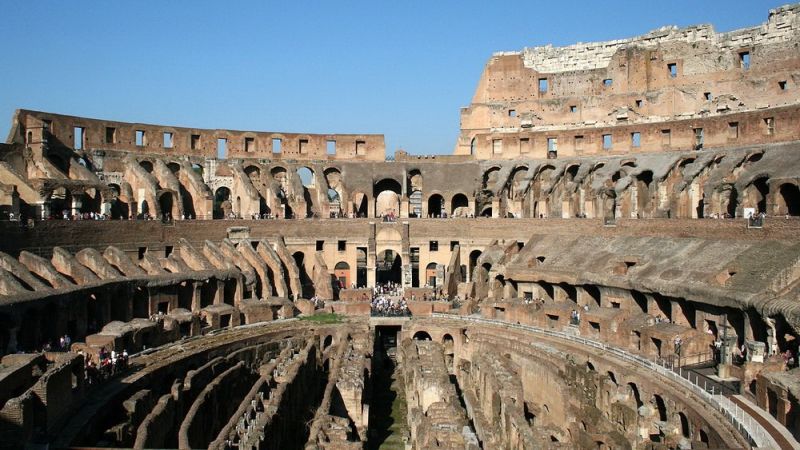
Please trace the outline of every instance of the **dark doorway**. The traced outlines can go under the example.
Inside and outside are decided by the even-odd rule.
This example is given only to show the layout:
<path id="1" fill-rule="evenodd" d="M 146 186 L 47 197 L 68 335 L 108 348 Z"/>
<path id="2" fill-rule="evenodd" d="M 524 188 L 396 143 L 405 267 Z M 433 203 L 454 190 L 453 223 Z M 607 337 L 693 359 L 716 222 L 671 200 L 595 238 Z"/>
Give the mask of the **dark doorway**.
<path id="1" fill-rule="evenodd" d="M 377 263 L 376 264 L 376 282 L 379 284 L 383 284 L 391 282 L 400 284 L 402 277 L 402 260 L 400 255 L 391 250 L 385 250 L 383 253 L 379 254 Z"/>

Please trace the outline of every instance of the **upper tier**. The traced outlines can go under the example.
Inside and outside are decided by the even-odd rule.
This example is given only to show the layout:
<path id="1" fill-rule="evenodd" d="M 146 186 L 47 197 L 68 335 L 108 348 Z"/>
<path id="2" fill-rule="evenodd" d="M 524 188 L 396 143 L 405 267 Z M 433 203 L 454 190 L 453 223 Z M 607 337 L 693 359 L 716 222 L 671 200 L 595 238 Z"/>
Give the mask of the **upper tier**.
<path id="1" fill-rule="evenodd" d="M 51 146 L 60 144 L 78 150 L 122 150 L 139 154 L 161 154 L 184 155 L 212 158 L 220 156 L 225 157 L 307 160 L 356 160 L 383 161 L 385 157 L 384 135 L 372 134 L 320 134 L 242 131 L 192 128 L 111 121 L 28 110 L 17 110 L 14 117 L 7 143 L 24 143 L 29 145 L 48 140 Z"/>
<path id="2" fill-rule="evenodd" d="M 694 130 L 706 128 L 706 138 L 721 143 L 738 138 L 739 143 L 756 144 L 797 139 L 795 122 L 800 101 L 800 3 L 770 10 L 768 21 L 759 26 L 718 34 L 709 24 L 684 28 L 665 27 L 642 36 L 621 40 L 579 44 L 557 48 L 550 46 L 527 48 L 520 52 L 506 52 L 493 54 L 483 72 L 471 104 L 461 111 L 461 131 L 454 154 L 473 155 L 480 159 L 506 159 L 518 157 L 522 153 L 545 153 L 554 147 L 564 154 L 637 151 L 637 147 L 656 143 L 659 150 L 685 149 L 696 145 Z M 764 124 L 775 109 L 789 112 L 782 126 Z M 642 143 L 635 146 L 632 136 L 635 132 Z M 662 130 L 669 130 L 672 136 L 662 137 Z"/>

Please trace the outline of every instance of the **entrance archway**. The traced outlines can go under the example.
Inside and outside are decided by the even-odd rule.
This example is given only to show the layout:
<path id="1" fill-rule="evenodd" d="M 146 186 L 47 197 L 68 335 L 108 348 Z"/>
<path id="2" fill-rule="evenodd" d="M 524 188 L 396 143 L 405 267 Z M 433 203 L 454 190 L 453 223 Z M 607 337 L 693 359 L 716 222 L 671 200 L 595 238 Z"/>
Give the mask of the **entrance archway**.
<path id="1" fill-rule="evenodd" d="M 385 284 L 391 282 L 398 284 L 401 282 L 402 276 L 402 259 L 399 254 L 390 249 L 388 249 L 378 255 L 378 260 L 376 266 L 376 282 L 379 284 Z"/>

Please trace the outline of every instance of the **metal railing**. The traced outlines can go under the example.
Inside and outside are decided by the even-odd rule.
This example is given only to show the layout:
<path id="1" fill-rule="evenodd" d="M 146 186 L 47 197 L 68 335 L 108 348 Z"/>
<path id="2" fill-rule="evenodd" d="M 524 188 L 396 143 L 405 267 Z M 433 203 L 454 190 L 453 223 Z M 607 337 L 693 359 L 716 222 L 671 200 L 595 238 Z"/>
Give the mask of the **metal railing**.
<path id="1" fill-rule="evenodd" d="M 655 372 L 676 382 L 693 392 L 725 417 L 729 422 L 752 446 L 770 448 L 777 448 L 775 441 L 760 423 L 737 405 L 716 391 L 716 387 L 712 386 L 708 390 L 708 385 L 701 386 L 702 379 L 692 372 L 684 373 L 681 369 L 677 372 L 654 361 L 601 342 L 554 330 L 543 329 L 537 327 L 471 316 L 460 316 L 449 314 L 433 313 L 431 317 L 459 320 L 492 325 L 498 325 L 562 339 L 604 351 L 624 361 L 630 362 Z"/>

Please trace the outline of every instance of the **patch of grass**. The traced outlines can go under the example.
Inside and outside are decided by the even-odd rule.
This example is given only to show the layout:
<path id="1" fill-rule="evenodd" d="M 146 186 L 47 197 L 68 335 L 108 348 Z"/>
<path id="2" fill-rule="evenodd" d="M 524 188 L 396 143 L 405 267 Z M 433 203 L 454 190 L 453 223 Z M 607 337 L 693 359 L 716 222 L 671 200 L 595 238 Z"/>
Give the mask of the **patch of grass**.
<path id="1" fill-rule="evenodd" d="M 343 318 L 339 314 L 331 313 L 324 313 L 322 314 L 317 314 L 306 316 L 299 317 L 299 320 L 303 320 L 317 323 L 322 324 L 335 324 L 343 322 Z"/>

